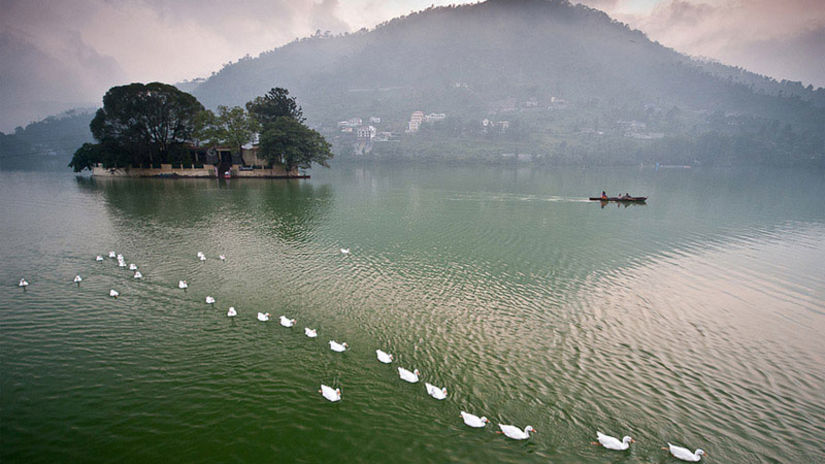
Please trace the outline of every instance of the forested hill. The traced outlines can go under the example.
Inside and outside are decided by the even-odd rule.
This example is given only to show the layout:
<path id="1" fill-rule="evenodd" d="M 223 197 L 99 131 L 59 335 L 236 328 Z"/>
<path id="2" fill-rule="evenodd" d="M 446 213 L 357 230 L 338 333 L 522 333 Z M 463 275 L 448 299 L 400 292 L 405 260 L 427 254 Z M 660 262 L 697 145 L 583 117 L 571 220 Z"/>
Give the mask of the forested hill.
<path id="1" fill-rule="evenodd" d="M 319 34 L 226 66 L 192 91 L 208 108 L 220 104 L 240 104 L 274 86 L 287 87 L 300 101 L 310 122 L 333 131 L 335 121 L 374 115 L 383 118 L 379 129 L 402 134 L 412 111 L 446 113 L 447 121 L 433 126 L 428 137 L 402 137 L 400 147 L 410 151 L 410 156 L 476 148 L 473 139 L 486 134 L 487 159 L 498 151 L 525 151 L 563 162 L 705 161 L 731 164 L 752 161 L 781 163 L 825 159 L 821 129 L 825 127 L 824 90 L 773 81 L 737 68 L 695 60 L 659 44 L 600 11 L 560 0 L 490 0 L 480 4 L 432 8 L 381 24 L 375 28 L 341 36 Z M 489 141 L 489 131 L 479 129 L 484 118 L 509 121 L 510 150 L 502 140 Z M 651 146 L 666 154 L 654 160 Z M 388 153 L 378 144 L 373 157 Z M 619 134 L 626 137 L 607 142 Z"/>
<path id="2" fill-rule="evenodd" d="M 94 115 L 95 108 L 81 108 L 67 111 L 58 115 L 48 117 L 40 121 L 28 124 L 25 128 L 19 127 L 13 133 L 7 134 L 0 133 L 0 169 L 65 169 L 75 150 L 85 143 L 92 141 L 92 135 L 89 127 L 89 123 Z"/>

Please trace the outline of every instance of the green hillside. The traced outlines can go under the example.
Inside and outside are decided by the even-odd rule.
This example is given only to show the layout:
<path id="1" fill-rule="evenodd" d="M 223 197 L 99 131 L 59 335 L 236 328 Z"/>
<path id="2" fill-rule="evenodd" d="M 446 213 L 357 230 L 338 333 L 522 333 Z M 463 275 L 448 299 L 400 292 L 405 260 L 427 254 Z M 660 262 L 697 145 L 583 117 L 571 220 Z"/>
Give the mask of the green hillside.
<path id="1" fill-rule="evenodd" d="M 825 126 L 825 110 L 820 106 L 825 90 L 780 83 L 736 68 L 694 60 L 648 39 L 644 34 L 615 21 L 600 11 L 558 0 L 490 0 L 481 4 L 433 8 L 381 24 L 372 30 L 340 36 L 316 35 L 227 66 L 192 91 L 208 108 L 221 104 L 240 104 L 276 85 L 289 88 L 302 104 L 309 121 L 335 141 L 338 152 L 352 156 L 353 136 L 340 132 L 335 122 L 352 118 L 381 117 L 378 132 L 392 132 L 391 143 L 374 142 L 366 158 L 465 158 L 496 162 L 527 154 L 521 158 L 550 163 L 604 164 L 651 162 L 694 164 L 739 164 L 753 162 L 776 164 L 823 163 L 825 147 L 821 128 Z M 446 120 L 426 125 L 416 134 L 404 133 L 412 111 L 447 114 Z M 484 118 L 495 124 L 493 131 L 482 125 Z"/>

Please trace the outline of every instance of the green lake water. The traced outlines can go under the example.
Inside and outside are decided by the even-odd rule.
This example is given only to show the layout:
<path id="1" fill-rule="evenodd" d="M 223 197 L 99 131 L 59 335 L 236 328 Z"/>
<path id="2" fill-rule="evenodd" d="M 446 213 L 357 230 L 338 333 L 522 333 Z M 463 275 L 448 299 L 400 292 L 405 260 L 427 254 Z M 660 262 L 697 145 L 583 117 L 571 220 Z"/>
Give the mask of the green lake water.
<path id="1" fill-rule="evenodd" d="M 825 463 L 825 176 L 821 171 L 758 169 L 549 169 L 340 165 L 330 170 L 313 168 L 311 180 L 230 180 L 93 179 L 65 173 L 3 172 L 0 195 L 0 463 L 88 462 L 590 463 L 676 463 L 662 448 L 667 442 L 708 451 L 707 463 Z M 585 199 L 602 191 L 650 196 L 647 205 L 605 206 Z M 598 431 L 636 439 L 628 452 L 613 452 L 590 444 Z M 494 433 L 498 423 L 533 426 L 538 432 L 522 443 Z M 139 281 L 106 256 L 113 249 L 138 266 L 145 278 Z M 461 409 L 491 420 L 485 430 L 466 427 L 459 416 Z M 317 391 L 321 383 L 343 388 L 343 401 L 329 404 Z M 398 379 L 397 366 L 421 370 L 422 383 L 412 385 Z M 424 381 L 448 388 L 448 399 L 439 402 L 426 395 Z M 379 364 L 374 353 L 379 348 L 395 355 L 393 365 Z M 346 353 L 331 352 L 328 340 L 349 343 Z M 298 320 L 289 330 L 276 322 L 282 314 Z M 258 311 L 272 313 L 272 322 L 257 322 Z M 317 328 L 318 339 L 304 337 L 303 327 Z M 21 276 L 31 283 L 25 292 L 16 285 Z M 239 312 L 233 320 L 224 315 L 230 305 Z M 186 293 L 176 287 L 182 278 L 190 284 Z"/>

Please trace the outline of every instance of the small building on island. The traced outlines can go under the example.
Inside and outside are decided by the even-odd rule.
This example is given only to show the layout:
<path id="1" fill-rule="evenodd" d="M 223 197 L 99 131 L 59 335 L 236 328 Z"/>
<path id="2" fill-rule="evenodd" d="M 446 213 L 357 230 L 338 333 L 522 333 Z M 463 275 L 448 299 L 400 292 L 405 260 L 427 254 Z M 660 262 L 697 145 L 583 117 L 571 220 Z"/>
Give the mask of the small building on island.
<path id="1" fill-rule="evenodd" d="M 149 167 L 106 168 L 100 162 L 92 168 L 92 175 L 104 177 L 138 177 L 223 178 L 309 178 L 310 176 L 301 172 L 296 168 L 288 172 L 281 166 L 270 167 L 267 160 L 258 157 L 259 148 L 257 134 L 252 141 L 243 146 L 240 153 L 234 152 L 232 148 L 224 146 L 206 147 L 190 146 L 190 151 L 193 162 L 189 164 L 179 163 L 165 163 Z"/>

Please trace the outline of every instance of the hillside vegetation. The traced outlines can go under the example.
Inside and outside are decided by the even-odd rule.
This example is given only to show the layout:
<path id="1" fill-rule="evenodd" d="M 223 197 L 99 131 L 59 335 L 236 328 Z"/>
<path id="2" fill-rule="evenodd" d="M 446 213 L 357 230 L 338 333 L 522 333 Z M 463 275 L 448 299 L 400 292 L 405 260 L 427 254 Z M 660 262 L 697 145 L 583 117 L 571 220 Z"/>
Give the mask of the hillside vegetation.
<path id="1" fill-rule="evenodd" d="M 220 102 L 238 104 L 274 85 L 289 87 L 302 102 L 308 121 L 335 141 L 337 150 L 352 157 L 353 137 L 341 133 L 335 122 L 352 118 L 381 117 L 376 131 L 392 132 L 389 143 L 372 142 L 367 158 L 454 158 L 499 161 L 517 157 L 550 163 L 604 164 L 651 162 L 695 164 L 740 164 L 752 162 L 774 164 L 823 163 L 825 148 L 822 131 L 825 126 L 825 90 L 769 79 L 738 68 L 693 59 L 649 40 L 644 34 L 614 20 L 601 11 L 559 0 L 490 0 L 481 4 L 432 8 L 381 24 L 373 29 L 340 36 L 319 34 L 227 66 L 192 91 L 209 108 Z M 412 111 L 447 114 L 445 121 L 422 125 L 421 132 L 405 134 Z M 495 124 L 485 128 L 484 118 Z"/>

